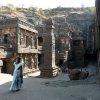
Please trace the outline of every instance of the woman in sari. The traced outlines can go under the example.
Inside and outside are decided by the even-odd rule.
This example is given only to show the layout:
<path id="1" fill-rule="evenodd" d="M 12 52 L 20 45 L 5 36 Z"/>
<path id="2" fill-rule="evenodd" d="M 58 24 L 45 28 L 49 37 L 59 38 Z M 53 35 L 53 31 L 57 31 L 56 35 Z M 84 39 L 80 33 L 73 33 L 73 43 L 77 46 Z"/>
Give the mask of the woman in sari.
<path id="1" fill-rule="evenodd" d="M 19 57 L 18 56 L 15 63 L 14 61 L 14 67 L 13 78 L 12 83 L 10 89 L 10 91 L 17 91 L 21 89 L 23 82 L 23 64 L 21 62 L 21 58 Z"/>

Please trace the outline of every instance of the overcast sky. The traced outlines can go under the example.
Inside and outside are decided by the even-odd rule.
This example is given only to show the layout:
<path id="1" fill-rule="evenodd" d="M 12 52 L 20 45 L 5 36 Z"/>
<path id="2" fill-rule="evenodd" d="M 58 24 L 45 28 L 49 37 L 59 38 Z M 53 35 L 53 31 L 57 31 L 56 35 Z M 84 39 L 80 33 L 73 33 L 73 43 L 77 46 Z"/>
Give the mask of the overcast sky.
<path id="1" fill-rule="evenodd" d="M 95 0 L 0 0 L 0 5 L 3 5 L 12 4 L 16 6 L 20 6 L 21 8 L 21 6 L 26 7 L 34 6 L 40 8 L 55 8 L 59 6 L 64 7 L 82 7 L 83 4 L 85 8 L 86 7 L 93 6 L 95 5 Z"/>

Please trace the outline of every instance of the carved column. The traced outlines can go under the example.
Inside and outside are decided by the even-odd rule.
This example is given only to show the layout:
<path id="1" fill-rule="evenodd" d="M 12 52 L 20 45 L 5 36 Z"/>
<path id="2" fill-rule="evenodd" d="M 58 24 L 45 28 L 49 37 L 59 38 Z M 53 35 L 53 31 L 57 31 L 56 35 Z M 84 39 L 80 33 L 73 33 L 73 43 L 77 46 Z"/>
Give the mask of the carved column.
<path id="1" fill-rule="evenodd" d="M 25 54 L 24 62 L 25 64 L 25 68 L 28 68 L 27 59 L 27 54 Z"/>
<path id="2" fill-rule="evenodd" d="M 40 69 L 38 67 L 38 54 L 36 54 L 36 70 Z"/>
<path id="3" fill-rule="evenodd" d="M 38 55 L 36 53 L 34 56 L 34 67 L 37 71 L 38 69 Z"/>
<path id="4" fill-rule="evenodd" d="M 33 70 L 34 67 L 34 55 L 32 53 L 31 58 L 31 66 Z"/>
<path id="5" fill-rule="evenodd" d="M 3 65 L 3 60 L 0 59 L 0 72 L 1 74 L 1 70 Z"/>
<path id="6" fill-rule="evenodd" d="M 47 33 L 45 37 L 44 48 L 43 46 L 44 56 L 44 63 L 41 67 L 40 69 L 41 73 L 40 75 L 43 77 L 53 77 L 57 75 L 58 73 L 58 69 L 55 64 L 55 42 L 54 31 L 53 33 L 54 29 L 53 22 L 50 18 L 46 23 L 46 31 L 47 29 L 46 33 Z"/>
<path id="7" fill-rule="evenodd" d="M 97 73 L 98 77 L 97 75 L 97 83 L 100 84 L 100 50 L 98 53 L 98 62 Z"/>

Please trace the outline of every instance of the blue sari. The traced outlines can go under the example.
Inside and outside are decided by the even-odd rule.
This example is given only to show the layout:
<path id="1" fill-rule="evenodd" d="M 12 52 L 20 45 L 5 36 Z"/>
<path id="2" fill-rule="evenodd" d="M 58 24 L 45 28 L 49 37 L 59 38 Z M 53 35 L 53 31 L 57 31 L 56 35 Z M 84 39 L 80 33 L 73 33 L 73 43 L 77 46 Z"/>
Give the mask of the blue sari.
<path id="1" fill-rule="evenodd" d="M 23 64 L 21 63 L 18 64 L 14 63 L 15 68 L 13 74 L 13 79 L 10 89 L 10 91 L 17 91 L 21 89 L 23 82 Z"/>

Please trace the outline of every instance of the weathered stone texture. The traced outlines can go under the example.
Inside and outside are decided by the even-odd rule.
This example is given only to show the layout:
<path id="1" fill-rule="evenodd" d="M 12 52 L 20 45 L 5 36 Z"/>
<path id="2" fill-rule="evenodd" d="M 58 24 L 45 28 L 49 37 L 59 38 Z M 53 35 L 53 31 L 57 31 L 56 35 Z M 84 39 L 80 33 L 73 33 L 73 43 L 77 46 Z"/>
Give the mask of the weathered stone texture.
<path id="1" fill-rule="evenodd" d="M 14 17 L 16 18 L 1 19 L 0 22 L 1 22 L 0 25 L 0 50 L 1 54 L 0 58 L 3 62 L 3 65 L 1 70 L 3 73 L 7 73 L 11 74 L 13 70 L 13 63 L 15 60 L 16 56 L 20 56 L 24 62 L 26 66 L 24 66 L 30 69 L 37 69 L 38 65 L 38 58 L 34 57 L 36 56 L 38 52 L 37 45 L 38 45 L 37 40 L 37 32 L 34 27 L 34 25 L 33 25 L 28 22 L 24 20 L 24 21 L 19 18 Z M 30 59 L 31 55 L 34 59 L 34 63 L 30 62 Z M 33 41 L 34 38 L 34 43 Z M 28 64 L 29 63 L 31 64 Z M 31 65 L 32 64 L 34 65 Z"/>

